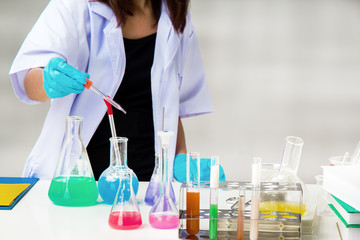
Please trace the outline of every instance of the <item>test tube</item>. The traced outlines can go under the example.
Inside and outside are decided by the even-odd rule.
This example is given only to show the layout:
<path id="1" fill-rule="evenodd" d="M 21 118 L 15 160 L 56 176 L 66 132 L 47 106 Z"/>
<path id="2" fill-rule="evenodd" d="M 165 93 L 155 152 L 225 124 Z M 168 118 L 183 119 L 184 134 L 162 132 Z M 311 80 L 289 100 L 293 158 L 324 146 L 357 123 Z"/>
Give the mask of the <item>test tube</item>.
<path id="1" fill-rule="evenodd" d="M 195 152 L 187 153 L 187 182 L 186 205 L 186 214 L 187 218 L 186 225 L 186 229 L 189 235 L 196 235 L 199 231 L 199 227 L 200 205 L 200 154 Z M 195 172 L 190 170 L 190 168 L 195 167 L 196 165 L 196 173 L 191 176 L 190 172 Z"/>
<path id="2" fill-rule="evenodd" d="M 257 157 L 256 156 L 253 160 L 252 169 L 252 192 L 251 205 L 250 226 L 250 240 L 257 240 L 258 238 L 258 228 L 259 212 L 260 196 L 261 174 L 261 158 Z"/>
<path id="3" fill-rule="evenodd" d="M 218 214 L 218 198 L 219 176 L 219 157 L 217 156 L 212 156 L 211 159 L 210 180 L 210 199 L 209 228 L 209 238 L 212 239 L 216 239 L 217 237 L 217 222 Z"/>
<path id="4" fill-rule="evenodd" d="M 238 210 L 237 227 L 237 240 L 243 240 L 244 232 L 244 224 L 245 206 L 245 201 L 244 194 L 243 190 L 241 190 L 239 195 L 238 206 Z"/>

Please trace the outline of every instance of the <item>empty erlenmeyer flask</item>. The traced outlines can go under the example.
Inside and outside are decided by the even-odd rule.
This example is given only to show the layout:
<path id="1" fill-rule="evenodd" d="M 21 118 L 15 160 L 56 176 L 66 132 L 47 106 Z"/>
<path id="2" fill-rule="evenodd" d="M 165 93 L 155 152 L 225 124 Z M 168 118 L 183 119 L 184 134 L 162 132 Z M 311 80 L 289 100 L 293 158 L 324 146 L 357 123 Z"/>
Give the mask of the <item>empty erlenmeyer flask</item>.
<path id="1" fill-rule="evenodd" d="M 156 153 L 155 158 L 155 167 L 148 186 L 145 197 L 145 203 L 151 206 L 155 204 L 157 200 L 160 196 L 161 175 L 159 159 L 159 157 Z M 169 185 L 170 189 L 170 195 L 171 199 L 175 202 L 176 201 L 174 191 L 171 183 L 171 181 Z"/>
<path id="2" fill-rule="evenodd" d="M 98 182 L 98 187 L 100 195 L 106 204 L 113 204 L 117 191 L 119 187 L 119 181 L 120 171 L 126 169 L 130 169 L 127 164 L 127 143 L 128 139 L 124 137 L 111 137 L 110 140 L 110 166 L 105 170 L 103 172 L 100 176 Z M 138 191 L 139 183 L 136 173 L 132 172 L 132 185 L 135 195 L 136 195 Z"/>
<path id="3" fill-rule="evenodd" d="M 169 152 L 169 148 L 170 138 L 173 134 L 173 132 L 163 131 L 159 131 L 157 136 L 160 136 L 161 149 L 160 162 L 162 179 L 160 191 L 160 196 L 157 201 L 152 208 L 149 215 L 149 221 L 151 226 L 158 229 L 168 229 L 177 228 L 179 219 L 178 211 L 174 203 L 169 195 L 169 188 L 170 181 L 168 168 Z"/>
<path id="4" fill-rule="evenodd" d="M 74 116 L 70 116 L 66 118 L 66 132 L 57 166 L 49 189 L 48 196 L 54 204 L 65 206 L 88 206 L 96 204 L 96 202 L 98 195 L 98 191 L 86 149 L 84 145 L 81 137 L 82 117 Z"/>
<path id="5" fill-rule="evenodd" d="M 112 208 L 109 218 L 108 222 L 111 227 L 115 229 L 119 229 L 124 230 L 139 228 L 142 224 L 142 220 L 138 205 L 136 199 L 132 186 L 132 179 L 133 179 L 132 175 L 133 171 L 130 169 L 122 169 L 118 172 L 119 176 L 120 182 L 116 196 Z"/>

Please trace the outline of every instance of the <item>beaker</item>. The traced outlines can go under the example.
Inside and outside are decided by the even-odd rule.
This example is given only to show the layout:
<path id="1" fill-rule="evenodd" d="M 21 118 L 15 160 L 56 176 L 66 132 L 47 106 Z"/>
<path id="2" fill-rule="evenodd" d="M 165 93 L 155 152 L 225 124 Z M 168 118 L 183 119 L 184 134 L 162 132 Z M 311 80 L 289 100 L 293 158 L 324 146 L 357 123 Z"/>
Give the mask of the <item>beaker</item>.
<path id="1" fill-rule="evenodd" d="M 302 139 L 298 137 L 292 136 L 285 137 L 285 141 L 282 158 L 280 164 L 279 171 L 269 171 L 266 176 L 262 177 L 262 181 L 267 182 L 275 182 L 279 183 L 283 185 L 285 184 L 290 186 L 295 184 L 300 183 L 303 191 L 303 202 L 306 204 L 299 205 L 297 201 L 298 199 L 297 193 L 293 195 L 290 191 L 278 191 L 274 192 L 270 191 L 263 194 L 262 197 L 261 209 L 264 210 L 265 209 L 271 211 L 277 211 L 277 209 L 285 209 L 290 212 L 294 212 L 303 214 L 306 210 L 307 200 L 307 190 L 306 186 L 302 180 L 297 176 L 298 166 L 299 166 L 302 149 L 304 143 Z"/>
<path id="2" fill-rule="evenodd" d="M 133 172 L 131 169 L 121 169 L 118 171 L 119 181 L 120 182 L 111 211 L 108 222 L 111 227 L 115 229 L 126 230 L 134 229 L 139 228 L 142 224 L 142 220 L 139 208 L 136 199 L 132 186 Z"/>
<path id="3" fill-rule="evenodd" d="M 86 149 L 83 143 L 81 136 L 82 122 L 83 118 L 76 116 L 68 116 L 66 119 L 66 131 L 59 159 L 56 168 L 48 193 L 49 198 L 54 204 L 64 206 L 88 206 L 96 204 L 96 201 L 98 197 L 98 191 L 91 166 Z"/>
<path id="4" fill-rule="evenodd" d="M 127 164 L 127 143 L 128 139 L 124 137 L 112 137 L 108 140 L 110 140 L 110 164 L 108 168 L 103 171 L 99 178 L 98 183 L 98 187 L 99 193 L 102 198 L 106 204 L 113 204 L 117 191 L 119 187 L 119 176 L 121 170 L 126 169 L 130 169 Z M 136 174 L 132 171 L 132 185 L 135 195 L 137 194 L 139 186 L 139 182 Z M 129 196 L 127 194 L 127 199 Z"/>
<path id="5" fill-rule="evenodd" d="M 160 190 L 160 196 L 150 211 L 149 218 L 150 225 L 154 228 L 161 229 L 168 229 L 177 228 L 179 219 L 178 211 L 175 204 L 172 200 L 169 195 L 169 186 L 170 182 L 168 166 L 169 156 L 169 148 L 170 138 L 173 134 L 173 132 L 163 131 L 159 131 L 157 136 L 160 136 L 161 151 L 160 160 L 160 168 L 162 179 Z"/>
<path id="6" fill-rule="evenodd" d="M 147 189 L 145 197 L 145 203 L 151 206 L 155 204 L 157 200 L 160 196 L 161 173 L 160 168 L 159 157 L 157 153 L 155 156 L 155 166 L 149 183 Z M 172 184 L 171 185 L 171 181 L 169 185 L 170 187 L 170 196 L 173 201 L 176 202 L 175 196 Z"/>
<path id="7" fill-rule="evenodd" d="M 269 182 L 280 182 L 284 183 L 285 182 L 290 184 L 300 182 L 300 180 L 297 176 L 297 172 L 300 160 L 302 149 L 304 143 L 302 139 L 297 137 L 291 136 L 285 137 L 285 142 L 282 157 L 278 171 L 267 172 L 266 176 L 263 176 L 262 181 Z"/>
<path id="8" fill-rule="evenodd" d="M 282 159 L 280 165 L 279 173 L 277 178 L 279 182 L 287 182 L 294 183 L 298 180 L 297 176 L 298 166 L 299 166 L 302 149 L 304 143 L 302 139 L 297 137 L 292 136 L 288 136 L 285 140 L 285 142 Z"/>

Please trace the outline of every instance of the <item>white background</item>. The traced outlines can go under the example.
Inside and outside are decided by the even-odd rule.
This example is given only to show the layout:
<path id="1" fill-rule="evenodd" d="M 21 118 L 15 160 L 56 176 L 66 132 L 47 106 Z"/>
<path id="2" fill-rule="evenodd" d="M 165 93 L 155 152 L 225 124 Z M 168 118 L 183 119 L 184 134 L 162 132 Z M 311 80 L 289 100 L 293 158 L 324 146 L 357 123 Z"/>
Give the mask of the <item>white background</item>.
<path id="1" fill-rule="evenodd" d="M 264 162 L 280 162 L 285 137 L 291 135 L 301 137 L 305 142 L 298 175 L 307 183 L 314 183 L 314 175 L 321 174 L 321 165 L 327 165 L 329 156 L 342 155 L 346 152 L 353 152 L 360 136 L 360 1 L 350 0 L 192 0 L 191 11 L 201 50 L 215 109 L 213 114 L 184 120 L 188 151 L 199 151 L 204 158 L 219 154 L 229 180 L 250 180 L 250 169 L 252 157 L 261 156 Z M 48 107 L 48 103 L 32 106 L 22 103 L 15 97 L 7 74 L 14 58 L 22 42 L 48 1 L 40 0 L 18 0 L 16 1 L 1 1 L 0 6 L 0 158 L 0 176 L 20 176 L 25 161 L 40 132 Z"/>

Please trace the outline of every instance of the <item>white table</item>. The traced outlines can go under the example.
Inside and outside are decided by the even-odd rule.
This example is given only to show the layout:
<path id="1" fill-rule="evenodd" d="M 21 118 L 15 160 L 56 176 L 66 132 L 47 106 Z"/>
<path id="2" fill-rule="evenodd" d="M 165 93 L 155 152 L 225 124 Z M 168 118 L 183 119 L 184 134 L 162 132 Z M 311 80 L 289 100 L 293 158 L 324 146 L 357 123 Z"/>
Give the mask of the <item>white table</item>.
<path id="1" fill-rule="evenodd" d="M 143 200 L 148 182 L 140 182 L 139 191 L 137 198 L 141 203 L 139 205 L 142 216 L 143 225 L 140 229 L 134 230 L 115 230 L 109 227 L 108 222 L 111 206 L 103 204 L 99 204 L 89 207 L 63 207 L 54 205 L 49 199 L 47 195 L 50 181 L 38 181 L 36 184 L 12 210 L 0 210 L 0 240 L 16 240 L 20 239 L 33 240 L 58 240 L 72 240 L 70 239 L 78 240 L 82 239 L 93 240 L 113 240 L 126 239 L 135 240 L 139 239 L 143 240 L 150 239 L 165 239 L 167 240 L 178 239 L 178 229 L 164 230 L 153 229 L 149 224 L 148 215 L 151 207 L 144 204 Z M 340 239 L 336 227 L 336 217 L 321 217 L 319 226 L 316 233 L 316 236 L 309 239 L 325 240 Z M 176 197 L 178 199 L 180 183 L 173 183 Z"/>

